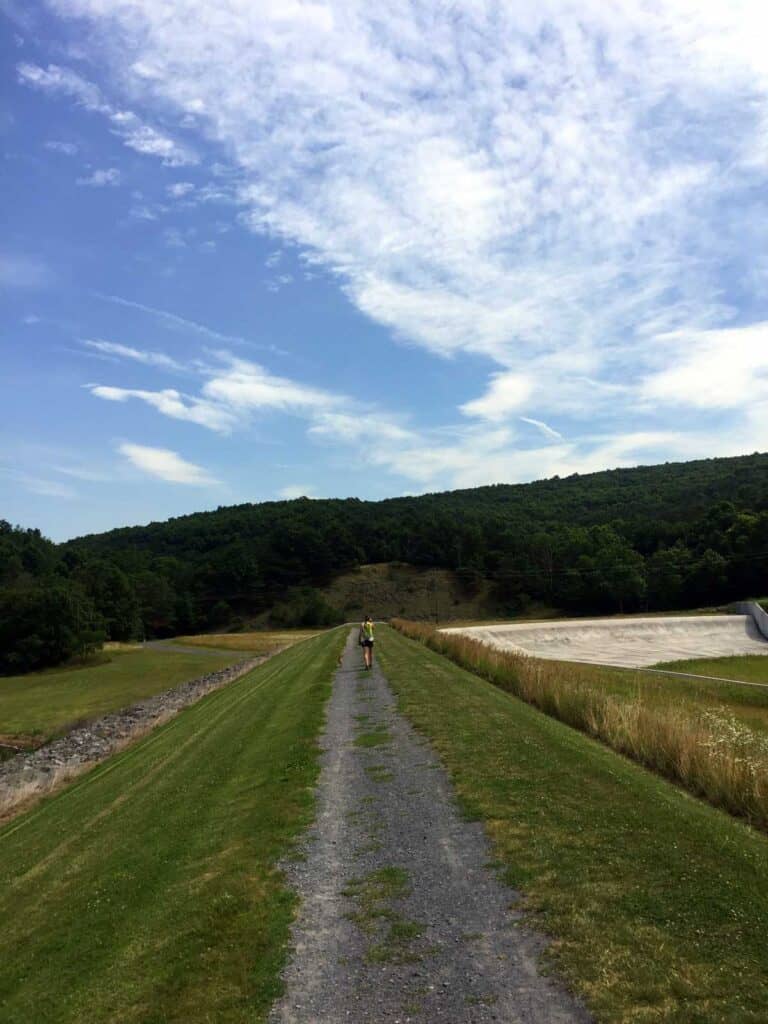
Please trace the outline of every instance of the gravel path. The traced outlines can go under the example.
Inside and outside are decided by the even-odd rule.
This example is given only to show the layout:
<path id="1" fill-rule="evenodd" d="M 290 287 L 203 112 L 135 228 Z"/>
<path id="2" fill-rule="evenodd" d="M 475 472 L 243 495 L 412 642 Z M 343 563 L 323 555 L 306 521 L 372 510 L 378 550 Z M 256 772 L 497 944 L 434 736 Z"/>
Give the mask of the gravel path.
<path id="1" fill-rule="evenodd" d="M 363 672 L 353 630 L 348 640 L 328 708 L 316 822 L 307 837 L 305 857 L 286 866 L 290 878 L 303 899 L 293 933 L 295 952 L 285 974 L 286 994 L 273 1010 L 271 1024 L 364 1024 L 387 1021 L 457 1024 L 492 1021 L 544 1024 L 588 1022 L 591 1018 L 552 977 L 542 977 L 536 966 L 546 941 L 527 926 L 513 907 L 517 894 L 502 885 L 488 865 L 489 848 L 480 825 L 463 820 L 457 812 L 448 781 L 433 752 L 396 710 L 394 698 L 380 670 Z"/>

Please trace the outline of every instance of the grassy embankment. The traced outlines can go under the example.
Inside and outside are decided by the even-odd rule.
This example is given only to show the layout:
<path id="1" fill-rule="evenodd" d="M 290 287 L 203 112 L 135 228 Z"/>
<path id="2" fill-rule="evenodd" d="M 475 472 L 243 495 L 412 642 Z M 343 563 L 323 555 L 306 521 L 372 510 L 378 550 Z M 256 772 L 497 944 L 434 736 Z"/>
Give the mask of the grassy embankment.
<path id="1" fill-rule="evenodd" d="M 37 743 L 65 731 L 79 721 L 92 719 L 126 706 L 239 660 L 237 656 L 186 653 L 137 648 L 111 651 L 109 661 L 87 665 L 0 678 L 0 735 L 12 742 L 14 736 Z"/>
<path id="2" fill-rule="evenodd" d="M 260 1022 L 276 992 L 294 903 L 275 865 L 312 817 L 317 735 L 344 635 L 336 630 L 287 650 L 236 682 L 204 698 L 134 746 L 101 765 L 67 789 L 0 831 L 0 1020 L 64 1024 L 116 1022 L 127 1024 Z"/>
<path id="3" fill-rule="evenodd" d="M 554 936 L 550 956 L 575 990 L 584 997 L 599 1021 L 626 1024 L 758 1024 L 768 1017 L 768 839 L 739 821 L 687 795 L 679 789 L 450 662 L 447 658 L 390 630 L 381 629 L 378 655 L 404 712 L 434 744 L 451 775 L 465 811 L 484 822 L 498 862 L 510 884 L 523 891 L 525 906 L 537 915 L 533 923 Z"/>
<path id="4" fill-rule="evenodd" d="M 640 701 L 667 713 L 682 709 L 711 718 L 734 719 L 756 732 L 768 734 L 768 688 L 746 687 L 725 681 L 692 678 L 628 668 L 614 668 L 595 665 L 553 661 L 546 663 L 552 666 L 560 679 L 573 686 L 597 688 L 602 695 Z M 768 659 L 758 656 L 754 658 L 727 658 L 693 662 L 672 662 L 658 667 L 686 673 L 700 667 L 719 665 L 721 671 L 700 673 L 727 679 L 761 682 L 760 676 L 768 672 Z M 750 667 L 745 675 L 739 674 L 747 661 L 757 661 L 759 665 Z"/>
<path id="5" fill-rule="evenodd" d="M 742 816 L 761 828 L 768 828 L 768 738 L 764 733 L 768 690 L 704 681 L 685 680 L 546 660 L 494 649 L 473 638 L 437 632 L 430 627 L 396 620 L 398 628 L 496 685 L 571 726 L 582 731 L 732 813 Z M 755 730 L 749 718 L 763 724 Z"/>
<path id="6" fill-rule="evenodd" d="M 688 659 L 676 661 L 659 663 L 655 668 L 664 668 L 677 672 L 685 672 L 722 678 L 768 684 L 768 656 L 763 655 L 740 656 L 700 659 Z"/>
<path id="7" fill-rule="evenodd" d="M 282 631 L 232 636 L 234 643 L 227 643 L 228 635 L 214 636 L 205 635 L 174 638 L 176 642 L 201 648 L 200 653 L 174 650 L 173 644 L 163 645 L 162 649 L 132 645 L 106 645 L 105 650 L 89 663 L 11 677 L 0 677 L 0 741 L 34 746 L 69 729 L 76 723 L 94 719 L 251 656 L 273 653 L 318 633 L 306 631 Z M 219 648 L 216 652 L 208 651 L 208 647 Z"/>
<path id="8" fill-rule="evenodd" d="M 173 638 L 172 643 L 182 645 L 250 653 L 258 655 L 281 649 L 318 634 L 322 630 L 308 630 L 260 631 L 225 634 L 203 634 L 191 636 L 178 636 Z"/>

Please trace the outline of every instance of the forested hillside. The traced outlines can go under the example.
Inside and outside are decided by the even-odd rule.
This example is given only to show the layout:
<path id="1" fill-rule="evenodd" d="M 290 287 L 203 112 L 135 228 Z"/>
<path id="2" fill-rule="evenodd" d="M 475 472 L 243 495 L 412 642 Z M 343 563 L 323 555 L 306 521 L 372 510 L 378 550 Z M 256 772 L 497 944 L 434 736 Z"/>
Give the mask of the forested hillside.
<path id="1" fill-rule="evenodd" d="M 340 572 L 371 562 L 400 562 L 454 570 L 467 593 L 491 581 L 495 600 L 511 614 L 535 599 L 574 613 L 686 607 L 764 593 L 768 554 L 768 453 L 749 456 L 610 471 L 520 485 L 501 485 L 374 502 L 355 499 L 286 501 L 241 505 L 76 539 L 56 547 L 34 531 L 0 525 L 0 672 L 54 663 L 65 649 L 89 644 L 101 634 L 115 640 L 225 627 L 269 609 L 276 625 L 324 625 L 340 619 L 344 610 L 331 608 L 316 591 Z"/>

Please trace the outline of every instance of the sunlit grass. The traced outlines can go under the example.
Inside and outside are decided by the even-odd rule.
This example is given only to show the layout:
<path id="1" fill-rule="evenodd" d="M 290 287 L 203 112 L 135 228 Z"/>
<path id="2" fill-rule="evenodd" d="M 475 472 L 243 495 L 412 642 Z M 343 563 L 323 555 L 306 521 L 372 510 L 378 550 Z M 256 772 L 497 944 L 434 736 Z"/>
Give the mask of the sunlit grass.
<path id="1" fill-rule="evenodd" d="M 763 1024 L 768 1018 L 768 843 L 765 836 L 583 735 L 422 645 L 383 629 L 379 638 L 379 659 L 404 711 L 419 730 L 431 740 L 448 769 L 464 811 L 483 822 L 492 844 L 494 860 L 510 884 L 520 891 L 532 924 L 551 937 L 550 955 L 559 971 L 586 1001 L 600 1024 Z M 709 735 L 724 737 L 728 762 L 740 736 L 728 736 L 729 723 L 718 723 Z"/>
<path id="2" fill-rule="evenodd" d="M 295 902 L 278 866 L 312 816 L 317 765 L 317 735 L 344 636 L 337 631 L 295 647 L 181 712 L 176 718 L 0 831 L 0 1021 L 31 1024 L 259 1024 L 279 990 Z"/>
<path id="3" fill-rule="evenodd" d="M 761 828 L 768 828 L 768 738 L 742 714 L 745 703 L 750 702 L 749 712 L 762 723 L 768 703 L 768 691 L 700 681 L 695 688 L 686 689 L 686 681 L 668 677 L 672 681 L 665 689 L 664 678 L 539 659 L 493 648 L 471 637 L 437 632 L 432 627 L 396 620 L 397 629 L 566 724 L 580 730 L 734 814 L 740 815 Z M 740 691 L 733 703 L 723 696 L 722 687 Z"/>
<path id="4" fill-rule="evenodd" d="M 100 660 L 91 664 L 0 678 L 0 735 L 17 735 L 47 737 L 62 732 L 77 722 L 93 719 L 161 692 L 240 660 L 236 653 L 216 655 L 203 651 L 195 653 L 133 648 L 129 650 L 112 650 Z"/>
<path id="5" fill-rule="evenodd" d="M 181 645 L 187 645 L 224 650 L 252 652 L 256 654 L 264 654 L 283 649 L 293 644 L 319 634 L 320 630 L 287 630 L 283 631 L 259 631 L 230 634 L 206 634 L 174 637 L 172 642 Z"/>
<path id="6" fill-rule="evenodd" d="M 715 677 L 768 684 L 768 655 L 745 655 L 728 657 L 697 659 L 689 659 L 660 663 L 654 667 L 667 669 L 677 672 L 687 672 Z"/>

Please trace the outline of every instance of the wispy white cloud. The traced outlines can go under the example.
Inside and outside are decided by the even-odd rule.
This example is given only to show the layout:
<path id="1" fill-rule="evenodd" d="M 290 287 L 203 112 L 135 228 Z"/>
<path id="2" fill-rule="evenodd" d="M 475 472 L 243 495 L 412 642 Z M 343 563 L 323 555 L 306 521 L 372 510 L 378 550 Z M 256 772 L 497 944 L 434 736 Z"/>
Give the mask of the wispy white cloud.
<path id="1" fill-rule="evenodd" d="M 169 196 L 177 199 L 187 197 L 192 191 L 193 193 L 195 187 L 193 183 L 189 182 L 177 182 L 167 186 L 166 190 Z"/>
<path id="2" fill-rule="evenodd" d="M 100 483 L 112 481 L 113 477 L 109 474 L 103 471 L 86 467 L 81 465 L 55 465 L 50 468 L 63 475 L 89 483 Z"/>
<path id="3" fill-rule="evenodd" d="M 99 88 L 71 69 L 52 64 L 46 69 L 28 62 L 22 62 L 17 65 L 19 81 L 24 84 L 35 88 L 43 92 L 67 96 L 89 111 L 110 115 L 113 109 L 104 102 Z"/>
<path id="4" fill-rule="evenodd" d="M 721 330 L 671 332 L 657 337 L 653 356 L 663 367 L 652 372 L 644 379 L 640 391 L 642 397 L 655 404 L 662 403 L 708 410 L 745 409 L 768 400 L 768 320 L 745 326 Z"/>
<path id="5" fill-rule="evenodd" d="M 272 374 L 259 365 L 249 361 L 229 357 L 225 369 L 214 371 L 201 390 L 204 396 L 235 410 L 248 411 L 275 410 L 285 412 L 303 413 L 329 410 L 347 403 L 345 398 L 327 391 Z"/>
<path id="6" fill-rule="evenodd" d="M 194 334 L 211 341 L 226 345 L 246 345 L 255 348 L 260 348 L 280 354 L 285 354 L 282 350 L 272 345 L 262 345 L 239 335 L 234 335 L 219 331 L 209 326 L 169 311 L 150 306 L 114 295 L 96 293 L 96 297 L 104 301 L 140 311 L 158 319 L 163 325 L 171 329 Z"/>
<path id="7" fill-rule="evenodd" d="M 219 404 L 195 398 L 190 398 L 173 389 L 165 389 L 158 391 L 91 384 L 87 386 L 93 396 L 109 401 L 122 403 L 133 399 L 141 401 L 152 407 L 165 416 L 174 419 L 190 422 L 220 433 L 229 433 L 237 423 L 237 419 L 233 412 Z"/>
<path id="8" fill-rule="evenodd" d="M 100 187 L 111 186 L 118 186 L 121 182 L 121 172 L 116 168 L 110 168 L 106 169 L 96 169 L 91 174 L 76 179 L 76 184 L 80 186 Z"/>
<path id="9" fill-rule="evenodd" d="M 27 491 L 46 497 L 73 499 L 77 498 L 78 494 L 76 490 L 58 481 L 54 481 L 45 479 L 26 476 L 22 476 L 20 481 Z"/>
<path id="10" fill-rule="evenodd" d="M 78 151 L 78 147 L 75 143 L 63 141 L 51 140 L 44 144 L 46 149 L 53 152 L 57 152 L 68 156 L 72 156 L 76 155 Z"/>
<path id="11" fill-rule="evenodd" d="M 768 168 L 765 129 L 768 106 L 768 63 L 763 41 L 768 15 L 758 0 L 719 5 L 686 0 L 631 0 L 613 5 L 595 0 L 545 0 L 537 4 L 437 6 L 425 0 L 268 5 L 232 0 L 224 13 L 202 0 L 177 0 L 171 7 L 148 0 L 54 0 L 57 11 L 91 18 L 109 64 L 157 120 L 173 111 L 230 155 L 235 172 L 218 167 L 222 196 L 242 205 L 244 223 L 303 254 L 307 268 L 331 270 L 357 308 L 407 342 L 443 356 L 478 354 L 489 361 L 489 382 L 480 395 L 463 401 L 461 425 L 430 433 L 374 410 L 371 452 L 380 467 L 426 486 L 573 472 L 649 460 L 751 450 L 766 440 L 762 324 L 768 315 L 768 280 L 759 258 L 768 222 L 762 199 Z M 345 445 L 365 431 L 359 409 L 342 396 L 306 396 L 313 389 L 257 368 L 217 370 L 197 399 L 178 398 L 184 409 L 202 400 L 240 419 L 259 408 L 302 415 L 316 440 Z M 49 88 L 97 111 L 104 98 L 62 69 L 48 69 Z M 227 344 L 244 341 L 140 304 L 111 299 L 158 316 L 161 322 Z M 712 408 L 728 412 L 729 423 L 669 428 L 676 405 L 702 415 Z M 521 421 L 540 431 L 547 443 L 528 449 Z"/>
<path id="12" fill-rule="evenodd" d="M 520 417 L 521 421 L 529 424 L 535 427 L 547 438 L 558 441 L 563 440 L 563 435 L 543 421 L 528 417 Z"/>
<path id="13" fill-rule="evenodd" d="M 173 370 L 179 370 L 184 368 L 178 362 L 171 357 L 163 353 L 141 350 L 118 343 L 96 339 L 87 339 L 82 342 L 88 348 L 108 356 L 131 360 L 152 366 Z"/>
<path id="14" fill-rule="evenodd" d="M 74 499 L 78 497 L 77 491 L 63 482 L 39 476 L 11 466 L 0 466 L 0 474 L 11 479 L 25 490 L 31 493 L 47 497 L 55 498 Z"/>
<path id="15" fill-rule="evenodd" d="M 493 375 L 486 394 L 462 405 L 461 410 L 465 415 L 477 417 L 493 422 L 500 422 L 506 419 L 525 406 L 534 389 L 534 382 L 527 376 L 512 372 Z"/>
<path id="16" fill-rule="evenodd" d="M 490 357 L 510 378 L 493 378 L 486 395 L 465 404 L 464 413 L 496 422 L 521 411 L 535 417 L 562 396 L 574 416 L 588 417 L 619 382 L 637 392 L 648 371 L 645 340 L 657 333 L 724 326 L 731 314 L 722 278 L 754 263 L 737 232 L 717 230 L 728 209 L 754 224 L 755 238 L 768 227 L 755 187 L 768 170 L 762 138 L 768 103 L 768 66 L 759 39 L 768 17 L 760 0 L 718 6 L 687 0 L 629 0 L 621 5 L 561 0 L 511 6 L 478 4 L 437 8 L 426 0 L 386 0 L 374 9 L 360 0 L 326 4 L 258 5 L 232 0 L 225 15 L 202 0 L 179 0 L 169 9 L 150 0 L 127 0 L 116 9 L 100 0 L 54 0 L 57 11 L 91 18 L 110 62 L 152 108 L 186 116 L 229 153 L 240 177 L 236 193 L 251 229 L 294 243 L 313 265 L 331 268 L 359 309 L 403 338 L 444 356 L 468 351 Z M 54 87 L 92 106 L 104 101 L 59 69 L 49 71 Z M 519 382 L 525 375 L 535 381 L 526 400 Z M 567 348 L 579 370 L 555 358 Z"/>
<path id="17" fill-rule="evenodd" d="M 18 78 L 21 83 L 51 95 L 66 96 L 88 111 L 105 116 L 111 125 L 113 133 L 119 136 L 127 147 L 143 154 L 159 157 L 166 166 L 177 167 L 198 163 L 197 154 L 187 146 L 169 137 L 143 121 L 132 111 L 118 109 L 105 99 L 99 87 L 69 68 L 51 64 L 46 68 L 27 62 L 22 62 L 17 65 Z"/>
<path id="18" fill-rule="evenodd" d="M 53 276 L 49 267 L 42 260 L 16 253 L 0 252 L 0 288 L 41 288 L 51 283 Z"/>
<path id="19" fill-rule="evenodd" d="M 145 446 L 126 442 L 119 445 L 118 450 L 133 466 L 149 475 L 170 483 L 199 486 L 214 486 L 219 482 L 207 473 L 204 469 L 184 459 L 177 453 L 168 449 Z"/>

